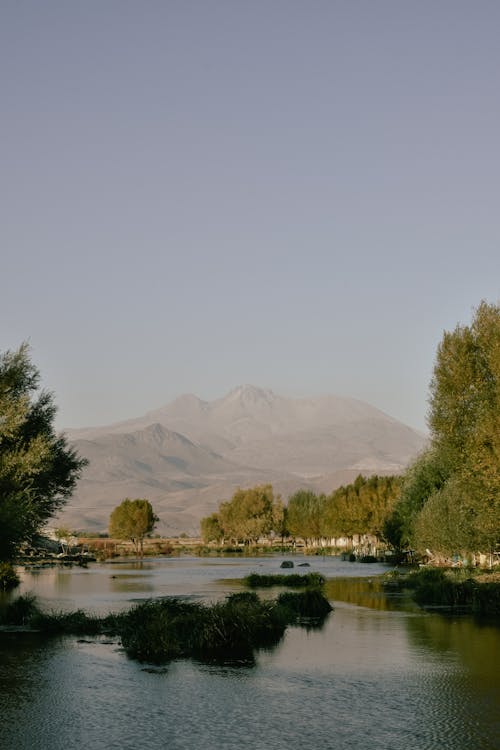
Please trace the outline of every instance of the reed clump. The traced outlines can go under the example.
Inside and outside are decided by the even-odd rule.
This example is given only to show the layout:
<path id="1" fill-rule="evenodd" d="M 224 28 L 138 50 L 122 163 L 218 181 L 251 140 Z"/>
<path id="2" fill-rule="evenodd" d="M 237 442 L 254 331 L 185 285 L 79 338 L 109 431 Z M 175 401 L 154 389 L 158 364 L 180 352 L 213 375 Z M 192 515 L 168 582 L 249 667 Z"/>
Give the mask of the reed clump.
<path id="1" fill-rule="evenodd" d="M 427 567 L 404 575 L 395 575 L 387 576 L 383 586 L 387 588 L 409 590 L 415 601 L 423 607 L 442 607 L 459 609 L 478 614 L 498 617 L 500 613 L 500 577 L 478 570 L 466 569 L 452 569 Z"/>
<path id="2" fill-rule="evenodd" d="M 284 592 L 280 594 L 277 600 L 278 605 L 292 613 L 294 619 L 299 621 L 303 618 L 313 618 L 322 619 L 326 617 L 333 609 L 329 601 L 318 588 L 307 589 L 303 592 Z"/>
<path id="3" fill-rule="evenodd" d="M 283 636 L 288 625 L 298 623 L 302 617 L 321 619 L 333 608 L 318 588 L 283 595 L 274 601 L 263 601 L 253 592 L 243 592 L 228 596 L 223 602 L 207 605 L 177 598 L 149 600 L 135 606 L 127 612 L 101 617 L 87 614 L 80 610 L 72 613 L 42 613 L 33 599 L 25 600 L 12 609 L 11 619 L 26 624 L 48 635 L 63 634 L 86 635 L 117 635 L 127 655 L 140 661 L 154 663 L 164 663 L 177 658 L 194 658 L 201 661 L 220 663 L 247 663 L 253 660 L 255 651 L 275 646 Z"/>
<path id="4" fill-rule="evenodd" d="M 243 583 L 250 588 L 254 588 L 280 586 L 295 588 L 311 588 L 322 587 L 325 582 L 324 576 L 315 572 L 304 574 L 263 574 L 251 573 L 243 579 Z"/>

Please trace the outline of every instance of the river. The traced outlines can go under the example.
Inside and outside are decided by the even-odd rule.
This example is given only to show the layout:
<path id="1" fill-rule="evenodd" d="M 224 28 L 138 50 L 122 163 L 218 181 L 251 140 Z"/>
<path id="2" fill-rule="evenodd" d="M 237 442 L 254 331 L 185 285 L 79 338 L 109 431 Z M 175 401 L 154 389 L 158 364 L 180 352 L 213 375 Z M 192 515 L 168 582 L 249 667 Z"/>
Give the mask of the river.
<path id="1" fill-rule="evenodd" d="M 343 562 L 338 558 L 296 556 L 294 572 L 321 571 L 328 579 L 326 590 L 335 607 L 321 631 L 290 627 L 275 650 L 259 652 L 254 666 L 208 666 L 184 659 L 160 668 L 128 660 L 116 639 L 43 638 L 38 635 L 0 635 L 0 749 L 5 750 L 71 750 L 84 747 L 96 750 L 230 750 L 301 750 L 306 747 L 357 750 L 497 750 L 500 746 L 500 626 L 469 617 L 427 613 L 383 592 L 377 579 L 386 566 Z M 179 557 L 118 564 L 92 564 L 86 569 L 51 568 L 22 572 L 22 584 L 15 594 L 32 591 L 44 607 L 59 610 L 82 609 L 101 613 L 123 609 L 135 601 L 156 596 L 175 595 L 213 601 L 241 588 L 240 579 L 249 572 L 280 572 L 280 558 L 199 558 Z M 306 561 L 310 567 L 297 568 Z"/>

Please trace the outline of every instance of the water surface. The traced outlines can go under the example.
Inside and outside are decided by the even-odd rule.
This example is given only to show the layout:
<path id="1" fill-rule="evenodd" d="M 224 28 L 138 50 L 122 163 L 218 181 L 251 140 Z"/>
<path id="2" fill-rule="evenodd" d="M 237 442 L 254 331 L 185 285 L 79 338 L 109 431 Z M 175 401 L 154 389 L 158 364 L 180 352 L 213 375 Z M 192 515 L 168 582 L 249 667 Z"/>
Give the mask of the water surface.
<path id="1" fill-rule="evenodd" d="M 254 667 L 207 666 L 190 661 L 177 661 L 162 669 L 128 660 L 116 641 L 1 636 L 0 645 L 0 747 L 4 750 L 107 748 L 111 750 L 221 748 L 302 750 L 307 747 L 389 750 L 497 750 L 500 746 L 500 680 L 498 674 L 500 630 L 492 624 L 480 623 L 469 617 L 450 617 L 402 608 L 401 601 L 388 599 L 378 587 L 376 576 L 384 567 L 345 563 L 335 558 L 307 558 L 311 566 L 300 571 L 317 570 L 332 579 L 326 588 L 336 607 L 321 631 L 290 628 L 276 650 L 258 653 Z M 120 566 L 92 566 L 87 570 L 60 571 L 44 570 L 23 576 L 23 590 L 33 590 L 45 603 L 60 609 L 79 607 L 101 611 L 127 607 L 131 601 L 157 595 L 186 594 L 213 600 L 241 587 L 238 580 L 251 571 L 280 573 L 278 559 L 203 559 L 179 558 L 146 562 L 141 570 L 131 563 Z"/>

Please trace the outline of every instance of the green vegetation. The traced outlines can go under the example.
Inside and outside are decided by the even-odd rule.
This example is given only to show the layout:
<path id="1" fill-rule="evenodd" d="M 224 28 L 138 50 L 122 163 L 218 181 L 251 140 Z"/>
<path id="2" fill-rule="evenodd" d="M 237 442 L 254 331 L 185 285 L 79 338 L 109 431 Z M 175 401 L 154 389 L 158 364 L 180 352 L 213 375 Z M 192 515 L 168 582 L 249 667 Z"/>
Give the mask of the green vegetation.
<path id="1" fill-rule="evenodd" d="M 16 352 L 7 351 L 0 355 L 0 560 L 11 560 L 22 543 L 30 540 L 49 518 L 62 507 L 72 492 L 82 469 L 86 464 L 68 444 L 64 435 L 56 435 L 53 425 L 56 411 L 52 393 L 38 390 L 40 378 L 39 372 L 31 362 L 27 344 L 23 344 Z"/>
<path id="2" fill-rule="evenodd" d="M 500 307 L 482 302 L 476 311 L 471 326 L 457 326 L 453 332 L 446 332 L 438 348 L 434 372 L 430 387 L 430 409 L 428 419 L 431 435 L 430 446 L 414 463 L 405 475 L 399 500 L 385 527 L 386 536 L 398 549 L 410 546 L 421 551 L 428 549 L 435 555 L 444 557 L 495 550 L 500 543 L 500 432 L 498 425 L 500 410 Z"/>
<path id="3" fill-rule="evenodd" d="M 251 488 L 237 490 L 230 501 L 222 502 L 219 507 L 219 512 L 201 520 L 201 532 L 204 543 L 227 541 L 231 544 L 243 543 L 248 544 L 256 544 L 258 540 L 271 534 L 280 534 L 283 526 L 283 505 L 280 496 L 275 498 L 271 485 L 261 485 Z"/>
<path id="4" fill-rule="evenodd" d="M 159 519 L 154 513 L 151 503 L 145 499 L 138 499 L 132 500 L 127 498 L 118 506 L 111 513 L 109 524 L 109 533 L 111 537 L 129 540 L 133 543 L 136 555 L 142 558 L 144 555 L 144 538 L 152 533 L 156 524 Z"/>
<path id="5" fill-rule="evenodd" d="M 479 614 L 499 617 L 500 613 L 500 576 L 496 574 L 490 575 L 466 569 L 447 569 L 430 567 L 414 571 L 406 575 L 388 576 L 384 581 L 386 588 L 397 588 L 410 590 L 413 597 L 418 604 L 425 607 L 436 607 L 457 608 Z"/>
<path id="6" fill-rule="evenodd" d="M 300 490 L 292 495 L 284 508 L 280 498 L 274 498 L 272 487 L 268 485 L 237 491 L 230 502 L 221 503 L 217 512 L 201 520 L 201 531 L 204 544 L 215 543 L 220 544 L 227 540 L 233 544 L 240 543 L 256 545 L 259 539 L 271 536 L 275 539 L 296 538 L 303 539 L 308 549 L 323 546 L 335 546 L 335 538 L 369 534 L 382 539 L 384 526 L 393 510 L 400 492 L 401 478 L 396 476 L 382 476 L 374 475 L 368 478 L 359 475 L 352 484 L 338 488 L 329 495 L 318 495 L 309 490 Z"/>
<path id="7" fill-rule="evenodd" d="M 301 592 L 284 592 L 280 594 L 277 600 L 278 606 L 283 607 L 292 613 L 295 618 L 324 618 L 332 609 L 330 603 L 318 588 L 311 588 Z"/>
<path id="8" fill-rule="evenodd" d="M 210 606 L 175 598 L 146 601 L 121 614 L 99 617 L 88 615 L 81 611 L 70 613 L 42 613 L 32 597 L 21 597 L 5 608 L 0 619 L 0 624 L 31 627 L 49 635 L 62 634 L 119 636 L 123 647 L 130 657 L 146 662 L 163 663 L 181 657 L 216 663 L 252 661 L 256 650 L 277 645 L 288 625 L 301 622 L 303 618 L 313 619 L 319 625 L 333 608 L 318 588 L 282 596 L 276 601 L 261 601 L 254 592 L 242 592 L 227 597 L 225 601 Z"/>
<path id="9" fill-rule="evenodd" d="M 7 562 L 0 562 L 0 590 L 8 591 L 18 586 L 20 582 L 20 580 L 16 572 L 11 564 Z"/>
<path id="10" fill-rule="evenodd" d="M 251 573 L 243 579 L 243 583 L 250 588 L 254 588 L 278 586 L 284 586 L 296 588 L 305 587 L 320 587 L 324 585 L 325 579 L 321 574 L 313 572 L 306 574 L 263 574 Z"/>

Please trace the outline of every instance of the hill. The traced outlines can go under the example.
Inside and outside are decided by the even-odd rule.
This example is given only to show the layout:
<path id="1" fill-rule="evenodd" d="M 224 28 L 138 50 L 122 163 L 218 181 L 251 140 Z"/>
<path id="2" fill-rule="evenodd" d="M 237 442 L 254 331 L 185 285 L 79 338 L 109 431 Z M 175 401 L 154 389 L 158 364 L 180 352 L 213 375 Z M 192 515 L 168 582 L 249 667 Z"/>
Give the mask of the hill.
<path id="1" fill-rule="evenodd" d="M 75 494 L 62 515 L 63 522 L 76 528 L 105 529 L 111 509 L 126 497 L 145 497 L 151 500 L 160 519 L 159 533 L 198 533 L 200 518 L 215 510 L 220 500 L 229 498 L 236 487 L 269 482 L 286 497 L 301 486 L 326 492 L 351 480 L 359 473 L 398 473 L 424 445 L 426 437 L 366 403 L 353 399 L 330 396 L 302 399 L 285 398 L 269 390 L 247 385 L 237 387 L 220 399 L 204 401 L 191 394 L 181 396 L 165 406 L 134 419 L 106 426 L 67 431 L 68 437 L 89 461 Z"/>

